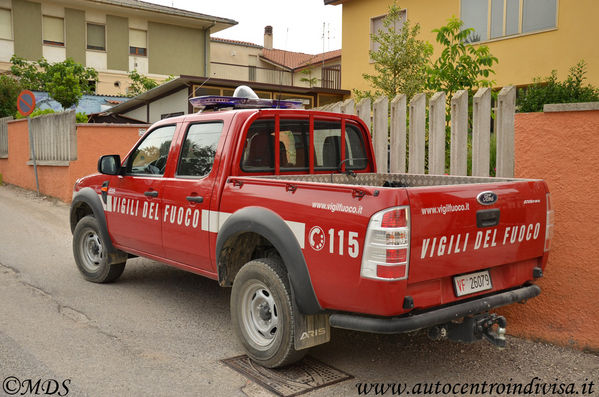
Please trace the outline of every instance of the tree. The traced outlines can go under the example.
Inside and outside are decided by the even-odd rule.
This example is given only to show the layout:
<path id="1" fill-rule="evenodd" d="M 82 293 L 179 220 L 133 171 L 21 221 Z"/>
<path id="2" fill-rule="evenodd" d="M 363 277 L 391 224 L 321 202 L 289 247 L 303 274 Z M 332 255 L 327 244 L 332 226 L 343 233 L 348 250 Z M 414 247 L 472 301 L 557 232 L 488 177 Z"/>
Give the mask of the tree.
<path id="1" fill-rule="evenodd" d="M 354 94 L 360 97 L 368 96 L 373 97 L 384 95 L 391 99 L 400 93 L 406 94 L 408 100 L 414 95 L 424 89 L 426 81 L 426 72 L 429 59 L 432 54 L 432 46 L 427 42 L 417 39 L 420 29 L 419 23 L 411 27 L 409 20 L 405 21 L 402 26 L 397 26 L 401 15 L 401 9 L 395 1 L 389 8 L 386 16 L 383 20 L 383 28 L 372 34 L 371 39 L 380 46 L 376 51 L 369 51 L 370 58 L 374 61 L 375 74 L 363 73 L 363 78 L 369 82 L 375 92 L 354 90 Z"/>
<path id="2" fill-rule="evenodd" d="M 553 70 L 550 76 L 543 79 L 536 77 L 532 86 L 525 88 L 518 89 L 518 94 L 517 103 L 519 112 L 538 112 L 543 111 L 543 104 L 563 103 L 592 102 L 599 101 L 599 89 L 590 85 L 583 85 L 583 82 L 586 78 L 586 63 L 582 60 L 569 69 L 569 74 L 564 82 L 560 82 L 557 78 L 557 71 Z"/>
<path id="3" fill-rule="evenodd" d="M 491 87 L 495 82 L 489 79 L 490 75 L 494 74 L 493 66 L 499 60 L 492 55 L 488 47 L 483 45 L 475 46 L 467 43 L 474 33 L 474 28 L 462 29 L 463 23 L 460 19 L 453 17 L 448 20 L 447 25 L 432 31 L 437 33 L 436 40 L 443 48 L 439 57 L 427 70 L 427 89 L 434 91 L 446 91 L 448 99 L 457 91 L 464 89 L 470 90 L 480 87 Z"/>
<path id="4" fill-rule="evenodd" d="M 14 116 L 17 111 L 17 98 L 19 94 L 23 89 L 21 85 L 17 80 L 10 76 L 2 75 L 0 78 L 0 118 L 5 117 Z"/>
<path id="5" fill-rule="evenodd" d="M 78 103 L 83 94 L 94 94 L 94 87 L 98 77 L 97 72 L 92 68 L 88 68 L 76 62 L 72 58 L 68 58 L 64 61 L 50 64 L 43 58 L 35 62 L 25 60 L 14 55 L 11 59 L 11 71 L 19 80 L 22 85 L 27 89 L 41 91 L 47 91 L 52 98 L 61 104 L 64 110 L 70 108 Z"/>
<path id="6" fill-rule="evenodd" d="M 134 69 L 133 71 L 129 72 L 129 78 L 132 82 L 127 89 L 127 96 L 132 97 L 139 95 L 145 92 L 158 86 L 160 84 L 152 79 L 146 76 L 139 73 Z"/>
<path id="7" fill-rule="evenodd" d="M 317 77 L 313 77 L 312 75 L 313 71 L 312 67 L 307 68 L 301 71 L 301 73 L 306 77 L 301 77 L 300 80 L 302 82 L 308 83 L 310 88 L 311 88 L 317 85 L 319 80 Z"/>

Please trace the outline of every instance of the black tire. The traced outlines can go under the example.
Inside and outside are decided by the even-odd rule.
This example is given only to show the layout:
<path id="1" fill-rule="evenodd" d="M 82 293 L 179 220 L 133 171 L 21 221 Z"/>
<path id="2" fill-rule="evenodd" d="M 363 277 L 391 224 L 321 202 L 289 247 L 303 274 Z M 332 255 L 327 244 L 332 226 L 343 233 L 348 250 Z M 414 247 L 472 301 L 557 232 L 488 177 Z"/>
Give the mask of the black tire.
<path id="1" fill-rule="evenodd" d="M 114 281 L 120 277 L 124 270 L 125 266 L 125 262 L 108 265 L 106 246 L 102 238 L 98 222 L 93 216 L 89 215 L 81 219 L 77 224 L 73 233 L 73 250 L 75 261 L 79 270 L 85 279 L 92 282 L 101 283 L 106 283 Z"/>
<path id="2" fill-rule="evenodd" d="M 273 368 L 289 365 L 299 360 L 306 354 L 308 349 L 295 350 L 294 343 L 295 305 L 293 305 L 291 291 L 287 275 L 283 267 L 277 260 L 263 258 L 250 261 L 243 266 L 236 276 L 232 287 L 231 304 L 231 316 L 234 329 L 250 358 L 264 367 Z"/>

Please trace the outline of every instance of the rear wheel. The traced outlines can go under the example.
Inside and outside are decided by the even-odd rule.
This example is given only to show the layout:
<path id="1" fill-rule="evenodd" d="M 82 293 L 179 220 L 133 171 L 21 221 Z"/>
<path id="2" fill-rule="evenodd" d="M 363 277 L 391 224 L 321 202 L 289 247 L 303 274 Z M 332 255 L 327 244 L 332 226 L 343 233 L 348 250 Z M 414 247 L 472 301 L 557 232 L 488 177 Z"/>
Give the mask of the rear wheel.
<path id="1" fill-rule="evenodd" d="M 263 366 L 273 368 L 287 365 L 299 360 L 306 354 L 306 350 L 295 350 L 294 343 L 295 308 L 293 304 L 287 275 L 280 262 L 270 259 L 258 259 L 249 262 L 243 266 L 235 278 L 233 285 L 231 299 L 231 312 L 233 327 L 251 359 Z"/>
<path id="2" fill-rule="evenodd" d="M 92 282 L 103 283 L 111 282 L 117 279 L 123 273 L 125 266 L 125 262 L 113 264 L 108 264 L 108 253 L 106 249 L 106 245 L 101 236 L 98 221 L 92 216 L 85 216 L 76 225 L 73 235 L 73 251 L 75 260 L 78 268 L 85 279 Z"/>

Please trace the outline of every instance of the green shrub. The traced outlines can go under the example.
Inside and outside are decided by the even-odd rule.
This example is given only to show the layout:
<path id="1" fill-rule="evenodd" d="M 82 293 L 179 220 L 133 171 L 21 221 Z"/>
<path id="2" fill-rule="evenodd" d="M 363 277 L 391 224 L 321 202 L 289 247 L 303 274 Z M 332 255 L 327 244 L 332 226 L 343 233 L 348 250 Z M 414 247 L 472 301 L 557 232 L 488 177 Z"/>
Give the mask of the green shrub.
<path id="1" fill-rule="evenodd" d="M 518 112 L 542 112 L 544 104 L 565 103 L 590 102 L 599 101 L 599 89 L 590 85 L 583 85 L 583 82 L 586 78 L 586 63 L 582 60 L 569 69 L 569 74 L 564 82 L 560 82 L 557 78 L 557 71 L 553 70 L 549 76 L 542 79 L 538 77 L 533 80 L 534 82 L 531 86 L 519 89 L 517 102 L 518 108 Z"/>
<path id="2" fill-rule="evenodd" d="M 10 76 L 2 75 L 0 78 L 0 118 L 10 116 L 14 114 L 17 110 L 17 98 L 19 94 L 23 89 L 22 85 L 16 80 Z"/>
<path id="3" fill-rule="evenodd" d="M 76 123 L 88 123 L 88 115 L 82 112 L 78 112 L 77 114 L 76 112 Z"/>
<path id="4" fill-rule="evenodd" d="M 37 108 L 28 116 L 31 118 L 43 115 L 57 113 L 52 109 L 41 109 Z M 21 119 L 26 118 L 17 112 L 15 115 L 16 120 L 17 119 Z"/>
<path id="5" fill-rule="evenodd" d="M 29 117 L 31 118 L 43 115 L 59 113 L 52 109 L 42 109 L 44 110 L 37 108 L 39 109 L 36 109 L 31 113 Z M 77 112 L 79 113 L 76 113 L 76 123 L 88 123 L 88 117 L 85 113 L 81 112 Z M 15 115 L 16 120 L 17 119 L 21 119 L 26 118 L 21 115 L 18 111 Z"/>

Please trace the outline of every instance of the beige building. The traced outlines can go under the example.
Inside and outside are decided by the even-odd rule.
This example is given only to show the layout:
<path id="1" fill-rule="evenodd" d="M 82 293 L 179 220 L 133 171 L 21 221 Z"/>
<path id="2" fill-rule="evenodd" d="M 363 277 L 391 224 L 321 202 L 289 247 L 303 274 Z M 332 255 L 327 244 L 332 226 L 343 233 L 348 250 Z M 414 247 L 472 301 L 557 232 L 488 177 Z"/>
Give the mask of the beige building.
<path id="1" fill-rule="evenodd" d="M 69 57 L 82 64 L 95 69 L 100 73 L 96 90 L 99 95 L 124 95 L 129 82 L 127 75 L 129 71 L 135 70 L 159 81 L 170 75 L 208 76 L 210 68 L 210 34 L 235 25 L 237 21 L 134 0 L 56 0 L 50 1 L 0 0 L 0 73 L 10 69 L 10 59 L 13 54 L 29 60 L 37 60 L 43 57 L 50 62 L 60 62 Z"/>
<path id="2" fill-rule="evenodd" d="M 221 79 L 244 80 L 251 82 L 274 84 L 299 87 L 316 87 L 334 89 L 340 89 L 341 77 L 341 50 L 332 51 L 314 55 L 277 49 L 273 49 L 273 31 L 271 26 L 265 26 L 264 42 L 263 46 L 241 41 L 211 38 L 211 57 L 210 61 L 211 77 Z"/>

